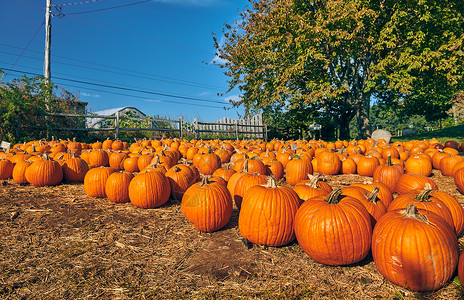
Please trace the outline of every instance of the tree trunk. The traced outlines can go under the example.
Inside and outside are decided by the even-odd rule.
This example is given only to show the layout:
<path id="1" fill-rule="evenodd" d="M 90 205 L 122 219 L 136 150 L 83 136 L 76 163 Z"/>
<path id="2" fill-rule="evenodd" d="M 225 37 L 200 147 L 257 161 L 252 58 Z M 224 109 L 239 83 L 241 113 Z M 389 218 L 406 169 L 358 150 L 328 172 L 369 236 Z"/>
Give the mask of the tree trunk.
<path id="1" fill-rule="evenodd" d="M 369 117 L 370 103 L 371 93 L 362 93 L 361 95 L 361 99 L 359 107 L 357 109 L 356 113 L 357 119 L 358 139 L 365 139 L 370 137 L 371 133 L 371 131 L 369 125 Z"/>
<path id="2" fill-rule="evenodd" d="M 339 127 L 340 131 L 339 135 L 339 139 L 344 140 L 350 140 L 350 131 L 349 124 L 353 117 L 353 115 L 351 114 L 342 114 L 339 119 Z"/>

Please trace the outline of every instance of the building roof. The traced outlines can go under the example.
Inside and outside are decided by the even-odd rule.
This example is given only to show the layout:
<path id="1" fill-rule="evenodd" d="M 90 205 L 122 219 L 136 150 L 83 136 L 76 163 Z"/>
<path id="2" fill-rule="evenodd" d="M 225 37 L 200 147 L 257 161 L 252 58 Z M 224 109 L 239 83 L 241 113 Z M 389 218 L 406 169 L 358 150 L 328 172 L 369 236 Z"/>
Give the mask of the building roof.
<path id="1" fill-rule="evenodd" d="M 138 112 L 144 116 L 146 116 L 147 115 L 135 107 L 127 106 L 125 107 L 114 108 L 98 111 L 93 112 L 90 114 L 105 116 L 110 116 L 114 115 L 118 112 L 125 110 L 137 111 Z M 88 127 L 93 127 L 104 119 L 100 118 L 87 118 L 87 122 L 86 122 Z"/>

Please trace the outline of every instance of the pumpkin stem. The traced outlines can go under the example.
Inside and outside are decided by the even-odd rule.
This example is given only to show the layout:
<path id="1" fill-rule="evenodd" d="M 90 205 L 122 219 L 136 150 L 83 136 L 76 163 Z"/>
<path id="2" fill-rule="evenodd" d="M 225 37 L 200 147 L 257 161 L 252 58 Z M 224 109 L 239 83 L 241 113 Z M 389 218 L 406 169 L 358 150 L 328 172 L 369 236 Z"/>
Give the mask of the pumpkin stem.
<path id="1" fill-rule="evenodd" d="M 393 166 L 391 159 L 391 155 L 388 155 L 387 160 L 387 166 Z"/>
<path id="2" fill-rule="evenodd" d="M 380 190 L 378 187 L 375 187 L 366 197 L 368 202 L 371 202 L 376 203 L 377 201 L 377 196 Z"/>
<path id="3" fill-rule="evenodd" d="M 201 178 L 200 187 L 206 185 L 210 184 L 209 183 L 209 179 L 212 177 L 209 175 L 201 175 Z"/>
<path id="4" fill-rule="evenodd" d="M 247 173 L 249 172 L 248 165 L 248 161 L 249 160 L 245 159 L 242 169 L 242 172 L 247 172 Z"/>
<path id="5" fill-rule="evenodd" d="M 173 171 L 176 172 L 176 173 L 181 171 L 181 168 L 180 167 L 176 165 L 176 166 L 173 167 Z"/>
<path id="6" fill-rule="evenodd" d="M 330 193 L 325 201 L 330 204 L 335 204 L 339 203 L 341 194 L 342 194 L 342 190 L 341 189 L 337 189 L 335 190 L 334 190 Z"/>
<path id="7" fill-rule="evenodd" d="M 430 183 L 426 183 L 424 188 L 418 195 L 413 198 L 417 200 L 417 201 L 424 202 L 431 202 L 430 198 L 430 194 L 435 191 L 431 187 Z"/>
<path id="8" fill-rule="evenodd" d="M 430 222 L 428 220 L 427 216 L 424 215 L 419 212 L 417 207 L 416 206 L 412 204 L 408 204 L 405 210 L 404 211 L 404 217 L 416 219 L 424 222 L 428 224 L 430 224 Z"/>
<path id="9" fill-rule="evenodd" d="M 317 182 L 320 180 L 322 180 L 323 176 L 322 174 L 312 175 L 309 173 L 308 172 L 308 177 L 310 180 L 310 181 L 307 185 L 312 188 L 317 188 Z"/>
<path id="10" fill-rule="evenodd" d="M 267 183 L 266 187 L 269 188 L 278 188 L 278 187 L 275 176 L 273 175 L 269 175 L 271 176 L 267 176 Z"/>

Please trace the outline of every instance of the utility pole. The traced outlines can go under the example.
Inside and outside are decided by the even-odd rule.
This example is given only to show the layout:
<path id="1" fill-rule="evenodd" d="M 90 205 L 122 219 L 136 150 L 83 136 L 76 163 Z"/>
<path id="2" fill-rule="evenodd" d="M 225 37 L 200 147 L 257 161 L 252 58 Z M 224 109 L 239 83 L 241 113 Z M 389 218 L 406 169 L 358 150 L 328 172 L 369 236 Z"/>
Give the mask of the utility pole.
<path id="1" fill-rule="evenodd" d="M 51 0 L 46 0 L 46 4 L 45 23 L 46 34 L 45 39 L 45 45 L 44 66 L 44 76 L 47 81 L 50 82 L 51 77 L 50 64 L 50 58 L 51 36 Z"/>

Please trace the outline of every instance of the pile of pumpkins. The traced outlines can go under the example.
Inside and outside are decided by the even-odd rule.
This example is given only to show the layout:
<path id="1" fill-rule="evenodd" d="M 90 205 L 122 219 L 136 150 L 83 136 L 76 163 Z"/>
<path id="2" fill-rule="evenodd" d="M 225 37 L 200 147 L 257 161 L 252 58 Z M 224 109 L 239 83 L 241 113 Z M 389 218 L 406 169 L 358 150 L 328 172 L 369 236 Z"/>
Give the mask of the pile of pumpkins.
<path id="1" fill-rule="evenodd" d="M 229 222 L 234 207 L 240 210 L 238 224 L 241 235 L 251 243 L 269 246 L 283 246 L 296 239 L 303 250 L 315 261 L 332 266 L 353 264 L 364 259 L 370 251 L 380 273 L 395 284 L 416 291 L 434 291 L 445 285 L 457 270 L 464 283 L 464 254 L 459 257 L 458 238 L 464 228 L 464 209 L 454 196 L 439 190 L 431 175 L 432 169 L 440 170 L 443 175 L 452 177 L 459 191 L 464 194 L 464 157 L 458 154 L 464 150 L 464 143 L 449 141 L 443 144 L 436 140 L 429 140 L 388 143 L 383 140 L 362 140 L 327 142 L 321 140 L 271 141 L 253 140 L 231 141 L 212 141 L 171 139 L 155 140 L 138 140 L 130 144 L 117 140 L 109 140 L 89 144 L 72 141 L 34 141 L 17 145 L 5 152 L 0 152 L 0 179 L 12 178 L 16 182 L 38 186 L 49 186 L 67 182 L 83 182 L 86 193 L 93 197 L 106 198 L 117 203 L 130 202 L 139 208 L 155 208 L 163 205 L 171 198 L 179 200 L 184 215 L 199 231 L 212 232 L 221 229 Z M 324 175 L 357 174 L 372 180 L 334 190 L 324 179 Z"/>

